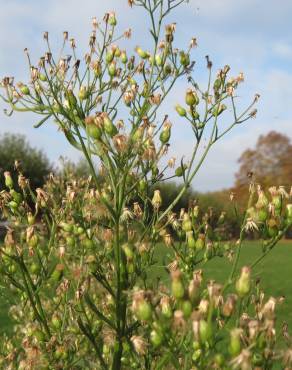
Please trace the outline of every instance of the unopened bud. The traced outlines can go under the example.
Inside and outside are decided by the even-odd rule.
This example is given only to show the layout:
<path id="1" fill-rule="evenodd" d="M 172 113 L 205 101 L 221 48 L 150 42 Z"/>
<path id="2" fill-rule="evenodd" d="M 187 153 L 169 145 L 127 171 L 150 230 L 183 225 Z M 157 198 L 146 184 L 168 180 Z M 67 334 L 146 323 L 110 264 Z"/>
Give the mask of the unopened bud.
<path id="1" fill-rule="evenodd" d="M 225 104 L 220 104 L 220 105 L 214 108 L 212 114 L 213 112 L 213 115 L 214 117 L 219 116 L 222 112 L 226 110 L 227 108 Z"/>
<path id="2" fill-rule="evenodd" d="M 146 59 L 149 55 L 146 51 L 142 50 L 140 47 L 136 47 L 136 51 L 138 54 L 142 59 Z"/>
<path id="3" fill-rule="evenodd" d="M 181 274 L 179 270 L 177 270 L 172 272 L 172 276 L 171 290 L 173 295 L 176 299 L 180 299 L 183 298 L 185 291 L 183 283 L 181 279 Z"/>
<path id="4" fill-rule="evenodd" d="M 170 300 L 168 296 L 165 296 L 161 298 L 160 303 L 161 309 L 161 313 L 167 318 L 171 318 L 173 313 L 172 310 L 170 303 Z"/>
<path id="5" fill-rule="evenodd" d="M 170 124 L 166 124 L 163 129 L 163 130 L 160 135 L 160 140 L 162 144 L 164 144 L 168 143 L 169 140 L 171 135 L 171 126 Z"/>
<path id="6" fill-rule="evenodd" d="M 185 109 L 181 106 L 178 104 L 175 106 L 175 108 L 177 112 L 181 117 L 185 117 L 187 113 L 186 110 L 187 109 Z"/>
<path id="7" fill-rule="evenodd" d="M 240 353 L 241 349 L 241 342 L 240 338 L 242 331 L 241 329 L 237 329 L 237 328 L 230 331 L 230 339 L 229 350 L 230 354 L 234 357 L 236 356 Z"/>
<path id="8" fill-rule="evenodd" d="M 234 313 L 237 297 L 236 295 L 232 294 L 233 295 L 228 295 L 226 300 L 223 306 L 222 311 L 223 315 L 228 318 L 229 317 Z"/>
<path id="9" fill-rule="evenodd" d="M 13 180 L 11 176 L 10 172 L 6 171 L 4 173 L 5 181 L 5 185 L 10 189 L 14 188 L 13 187 Z"/>
<path id="10" fill-rule="evenodd" d="M 190 63 L 190 59 L 189 54 L 187 54 L 182 51 L 180 53 L 180 62 L 182 66 L 187 67 Z"/>
<path id="11" fill-rule="evenodd" d="M 196 92 L 194 90 L 190 89 L 188 89 L 186 93 L 185 100 L 187 105 L 190 106 L 198 105 L 199 101 L 199 99 Z"/>
<path id="12" fill-rule="evenodd" d="M 249 293 L 251 288 L 251 271 L 249 267 L 245 266 L 244 266 L 241 271 L 241 274 L 238 280 L 237 280 L 235 288 L 236 288 L 236 291 L 240 297 L 243 297 Z"/>
<path id="13" fill-rule="evenodd" d="M 81 87 L 78 94 L 79 98 L 81 101 L 86 99 L 88 96 L 88 91 L 86 87 L 85 86 L 81 86 Z"/>
<path id="14" fill-rule="evenodd" d="M 154 193 L 153 197 L 151 202 L 154 208 L 154 209 L 158 210 L 160 207 L 162 203 L 162 200 L 160 190 L 155 190 Z"/>
<path id="15" fill-rule="evenodd" d="M 108 19 L 108 23 L 112 26 L 116 26 L 117 22 L 116 17 L 114 12 L 110 12 L 112 13 L 109 13 Z"/>
<path id="16" fill-rule="evenodd" d="M 183 218 L 182 227 L 183 231 L 187 232 L 192 231 L 192 223 L 190 217 L 188 213 L 184 213 Z"/>

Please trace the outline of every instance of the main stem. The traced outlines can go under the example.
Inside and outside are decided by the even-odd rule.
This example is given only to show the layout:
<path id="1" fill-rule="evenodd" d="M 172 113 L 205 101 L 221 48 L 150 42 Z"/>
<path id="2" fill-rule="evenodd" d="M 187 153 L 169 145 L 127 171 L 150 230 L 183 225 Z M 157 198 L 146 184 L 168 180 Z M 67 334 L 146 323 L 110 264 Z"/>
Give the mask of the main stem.
<path id="1" fill-rule="evenodd" d="M 118 214 L 115 226 L 115 260 L 117 277 L 116 298 L 116 340 L 114 348 L 114 353 L 112 366 L 112 370 L 117 370 L 121 369 L 121 360 L 123 352 L 123 341 L 125 334 L 126 325 L 127 305 L 127 301 L 125 296 L 123 292 L 126 288 L 127 283 L 126 270 L 125 262 L 122 255 L 120 240 L 120 213 L 118 210 Z"/>

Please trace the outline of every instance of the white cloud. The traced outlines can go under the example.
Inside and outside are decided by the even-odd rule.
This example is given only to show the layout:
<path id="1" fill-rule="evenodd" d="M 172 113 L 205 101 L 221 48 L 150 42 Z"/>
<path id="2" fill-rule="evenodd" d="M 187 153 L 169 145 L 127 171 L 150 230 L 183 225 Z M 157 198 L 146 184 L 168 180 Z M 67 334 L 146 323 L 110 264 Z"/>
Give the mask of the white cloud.
<path id="1" fill-rule="evenodd" d="M 276 43 L 275 44 L 273 48 L 274 53 L 281 58 L 290 59 L 292 58 L 292 44 L 288 44 L 287 42 L 283 41 L 284 42 L 280 41 Z"/>

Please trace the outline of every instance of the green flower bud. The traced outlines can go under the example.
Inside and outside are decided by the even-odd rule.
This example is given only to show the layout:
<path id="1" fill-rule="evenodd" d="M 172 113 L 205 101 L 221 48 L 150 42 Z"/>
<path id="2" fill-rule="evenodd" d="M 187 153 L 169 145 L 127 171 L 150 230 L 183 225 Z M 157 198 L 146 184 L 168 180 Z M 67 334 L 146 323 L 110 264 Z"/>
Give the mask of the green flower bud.
<path id="1" fill-rule="evenodd" d="M 156 54 L 155 57 L 155 62 L 157 66 L 162 66 L 163 62 L 163 59 L 161 55 L 160 54 Z"/>
<path id="2" fill-rule="evenodd" d="M 72 232 L 73 230 L 73 226 L 74 225 L 70 224 L 64 222 L 62 222 L 58 225 L 66 232 Z"/>
<path id="3" fill-rule="evenodd" d="M 157 347 L 161 345 L 163 339 L 163 335 L 158 331 L 156 330 L 152 330 L 150 334 L 150 339 L 151 343 L 155 346 L 153 347 Z"/>
<path id="4" fill-rule="evenodd" d="M 212 324 L 204 320 L 200 320 L 199 325 L 199 334 L 201 343 L 205 343 L 209 341 L 212 338 L 213 334 L 212 328 Z"/>
<path id="5" fill-rule="evenodd" d="M 251 271 L 249 267 L 245 266 L 244 266 L 241 271 L 241 274 L 235 285 L 236 291 L 239 296 L 242 297 L 246 296 L 250 291 L 251 287 Z"/>
<path id="6" fill-rule="evenodd" d="M 139 141 L 143 138 L 144 130 L 144 128 L 142 127 L 140 127 L 133 133 L 132 138 L 133 142 L 135 143 Z"/>
<path id="7" fill-rule="evenodd" d="M 10 189 L 14 188 L 13 187 L 13 182 L 10 172 L 6 171 L 4 173 L 5 181 L 6 188 L 7 187 Z"/>
<path id="8" fill-rule="evenodd" d="M 196 245 L 196 242 L 194 238 L 193 231 L 189 231 L 186 233 L 187 237 L 187 244 L 189 248 L 194 249 L 195 249 Z"/>
<path id="9" fill-rule="evenodd" d="M 51 322 L 53 327 L 57 330 L 60 329 L 62 324 L 60 318 L 56 315 L 55 314 L 52 318 Z"/>
<path id="10" fill-rule="evenodd" d="M 181 117 L 185 117 L 187 114 L 186 109 L 185 109 L 181 106 L 178 104 L 175 106 L 175 108 L 177 112 Z"/>
<path id="11" fill-rule="evenodd" d="M 185 213 L 183 217 L 182 227 L 183 231 L 187 232 L 192 231 L 192 223 L 190 217 L 188 213 Z"/>
<path id="12" fill-rule="evenodd" d="M 161 312 L 163 316 L 167 318 L 171 318 L 173 314 L 173 312 L 170 304 L 170 300 L 168 296 L 163 296 L 165 297 L 162 297 L 160 302 L 161 308 Z"/>
<path id="13" fill-rule="evenodd" d="M 292 204 L 287 204 L 286 207 L 286 216 L 288 220 L 290 220 L 291 223 L 292 221 Z"/>
<path id="14" fill-rule="evenodd" d="M 196 92 L 194 90 L 190 89 L 188 89 L 186 93 L 185 100 L 186 104 L 189 106 L 193 106 L 199 104 L 199 99 Z"/>
<path id="15" fill-rule="evenodd" d="M 115 57 L 119 58 L 121 55 L 121 51 L 118 46 L 117 48 L 116 46 L 116 48 L 114 52 Z"/>
<path id="16" fill-rule="evenodd" d="M 281 209 L 282 203 L 281 195 L 279 194 L 275 195 L 272 198 L 272 203 L 274 206 L 276 210 Z"/>
<path id="17" fill-rule="evenodd" d="M 185 163 L 184 165 L 177 168 L 176 167 L 175 174 L 178 178 L 179 177 L 183 176 L 183 175 L 185 172 L 187 168 L 187 166 Z"/>
<path id="18" fill-rule="evenodd" d="M 265 222 L 267 220 L 268 216 L 268 212 L 267 210 L 262 208 L 263 209 L 260 209 L 257 213 L 257 219 L 261 222 Z"/>
<path id="19" fill-rule="evenodd" d="M 122 248 L 128 260 L 129 258 L 130 260 L 134 258 L 134 254 L 132 249 L 129 245 L 128 243 L 125 244 L 124 245 L 123 243 Z"/>
<path id="20" fill-rule="evenodd" d="M 60 264 L 57 264 L 54 270 L 51 275 L 51 277 L 52 281 L 57 282 L 60 280 L 63 275 L 64 265 Z"/>
<path id="21" fill-rule="evenodd" d="M 56 359 L 60 359 L 64 360 L 67 359 L 68 355 L 67 349 L 66 351 L 65 348 L 61 346 L 59 346 L 56 350 L 54 354 L 54 356 Z"/>
<path id="22" fill-rule="evenodd" d="M 195 350 L 192 356 L 192 360 L 195 362 L 197 362 L 200 358 L 202 354 L 202 349 L 198 349 L 196 350 Z M 195 368 L 196 370 L 198 369 L 196 368 Z"/>
<path id="23" fill-rule="evenodd" d="M 184 286 L 181 279 L 181 275 L 180 271 L 176 270 L 172 273 L 171 291 L 174 298 L 179 299 L 183 298 L 184 296 L 185 291 Z"/>
<path id="24" fill-rule="evenodd" d="M 114 61 L 110 63 L 108 67 L 108 72 L 111 77 L 114 77 L 116 74 L 116 64 Z"/>
<path id="25" fill-rule="evenodd" d="M 142 321 L 149 321 L 152 317 L 152 309 L 150 304 L 145 300 L 141 300 L 138 305 L 137 307 L 137 311 L 135 312 L 138 319 Z"/>
<path id="26" fill-rule="evenodd" d="M 180 53 L 180 61 L 181 65 L 183 65 L 185 67 L 189 65 L 190 63 L 190 59 L 189 54 L 187 54 L 182 51 Z"/>
<path id="27" fill-rule="evenodd" d="M 240 337 L 242 330 L 237 328 L 230 331 L 230 338 L 229 351 L 232 357 L 234 357 L 238 355 L 241 351 L 241 342 Z"/>
<path id="28" fill-rule="evenodd" d="M 78 94 L 80 100 L 82 101 L 88 98 L 88 94 L 89 96 L 87 88 L 85 86 L 81 86 L 81 87 Z"/>
<path id="29" fill-rule="evenodd" d="M 117 24 L 117 20 L 115 15 L 116 14 L 112 12 L 112 13 L 109 14 L 108 23 L 112 26 L 116 26 Z"/>
<path id="30" fill-rule="evenodd" d="M 201 346 L 200 342 L 196 340 L 196 342 L 195 340 L 192 344 L 193 349 L 196 350 L 200 349 L 201 347 Z"/>
<path id="31" fill-rule="evenodd" d="M 171 66 L 168 64 L 166 66 L 165 64 L 164 70 L 164 74 L 166 78 L 170 73 L 171 75 L 172 70 Z"/>
<path id="32" fill-rule="evenodd" d="M 46 82 L 47 80 L 47 79 L 46 75 L 40 73 L 39 75 L 39 79 L 43 82 Z"/>
<path id="33" fill-rule="evenodd" d="M 18 204 L 20 204 L 22 200 L 22 195 L 14 190 L 15 189 L 11 189 L 10 192 L 10 194 L 15 202 Z"/>
<path id="34" fill-rule="evenodd" d="M 129 274 L 130 274 L 134 273 L 135 269 L 134 263 L 128 261 L 127 264 L 127 270 Z"/>
<path id="35" fill-rule="evenodd" d="M 120 59 L 123 64 L 126 64 L 128 62 L 128 58 L 126 53 L 124 50 L 122 53 L 121 51 Z"/>
<path id="36" fill-rule="evenodd" d="M 224 104 L 220 104 L 219 106 L 214 108 L 212 112 L 213 116 L 215 117 L 220 115 L 223 111 L 227 109 L 226 105 Z"/>
<path id="37" fill-rule="evenodd" d="M 165 126 L 163 130 L 160 135 L 160 140 L 162 144 L 166 144 L 169 140 L 171 135 L 171 131 L 170 126 Z"/>
<path id="38" fill-rule="evenodd" d="M 20 88 L 21 93 L 25 95 L 30 95 L 30 91 L 27 85 L 22 85 Z"/>
<path id="39" fill-rule="evenodd" d="M 197 111 L 193 110 L 191 111 L 193 120 L 195 120 L 195 121 L 199 119 L 200 117 L 199 113 Z M 204 123 L 199 124 L 198 122 L 197 124 L 196 124 L 198 128 L 202 128 L 204 127 Z"/>
<path id="40" fill-rule="evenodd" d="M 270 221 L 269 219 L 267 223 L 268 225 L 268 235 L 272 238 L 277 236 L 278 234 L 278 225 L 276 220 L 274 219 L 270 219 Z"/>
<path id="41" fill-rule="evenodd" d="M 139 46 L 138 48 L 137 46 L 136 51 L 141 58 L 144 59 L 148 58 L 149 55 L 146 51 L 142 50 Z"/>
<path id="42" fill-rule="evenodd" d="M 75 246 L 75 241 L 74 237 L 69 236 L 67 237 L 66 238 L 66 242 L 67 246 L 71 247 Z"/>
<path id="43" fill-rule="evenodd" d="M 222 211 L 218 219 L 218 225 L 222 225 L 225 221 L 226 212 Z"/>
<path id="44" fill-rule="evenodd" d="M 33 333 L 33 336 L 40 342 L 44 342 L 46 341 L 46 337 L 43 331 L 39 330 L 35 330 Z"/>
<path id="45" fill-rule="evenodd" d="M 143 193 L 147 188 L 147 181 L 144 179 L 143 179 L 139 181 L 138 186 L 140 192 Z"/>
<path id="46" fill-rule="evenodd" d="M 80 226 L 74 225 L 73 230 L 73 231 L 76 236 L 81 235 L 84 233 L 84 229 Z"/>
<path id="47" fill-rule="evenodd" d="M 194 207 L 192 211 L 193 215 L 194 218 L 198 218 L 200 209 L 198 205 Z"/>
<path id="48" fill-rule="evenodd" d="M 155 209 L 159 209 L 162 203 L 162 200 L 160 190 L 154 190 L 154 194 L 151 202 L 154 208 Z"/>
<path id="49" fill-rule="evenodd" d="M 11 209 L 13 210 L 17 210 L 19 206 L 19 204 L 18 203 L 14 201 L 11 201 L 8 203 Z"/>
<path id="50" fill-rule="evenodd" d="M 68 101 L 69 105 L 70 108 L 72 109 L 76 107 L 77 105 L 77 100 L 73 92 L 73 90 L 69 89 L 68 89 L 66 93 L 66 97 Z"/>
<path id="51" fill-rule="evenodd" d="M 31 236 L 27 241 L 28 244 L 30 248 L 34 248 L 38 245 L 39 239 L 37 235 L 35 234 Z"/>
<path id="52" fill-rule="evenodd" d="M 220 88 L 222 84 L 222 82 L 221 78 L 217 78 L 214 82 L 214 83 L 213 87 L 214 91 L 218 91 Z"/>
<path id="53" fill-rule="evenodd" d="M 199 234 L 199 236 L 196 242 L 196 250 L 199 251 L 203 249 L 205 245 L 205 235 L 203 234 Z"/>
<path id="54" fill-rule="evenodd" d="M 219 353 L 217 353 L 214 357 L 214 361 L 216 365 L 220 368 L 222 368 L 223 364 L 224 366 L 225 360 L 225 359 L 223 355 Z"/>
<path id="55" fill-rule="evenodd" d="M 93 240 L 86 237 L 86 239 L 85 237 L 82 241 L 82 246 L 87 249 L 92 249 L 94 247 L 94 243 Z"/>
<path id="56" fill-rule="evenodd" d="M 102 70 L 101 63 L 99 61 L 95 61 L 97 62 L 94 62 L 92 66 L 94 73 L 95 77 L 97 77 L 97 78 L 101 76 L 102 72 Z"/>
<path id="57" fill-rule="evenodd" d="M 53 112 L 56 113 L 60 113 L 61 111 L 60 105 L 56 102 L 55 102 L 52 107 Z"/>
<path id="58" fill-rule="evenodd" d="M 269 202 L 268 199 L 265 194 L 262 190 L 259 190 L 258 193 L 258 199 L 256 204 L 256 208 L 258 208 L 258 209 L 267 207 Z"/>
<path id="59" fill-rule="evenodd" d="M 29 225 L 33 225 L 35 222 L 35 216 L 30 212 L 28 212 L 27 217 L 27 221 Z"/>
<path id="60" fill-rule="evenodd" d="M 181 281 L 182 280 L 174 280 L 172 283 L 171 287 L 173 296 L 177 299 L 179 299 L 183 298 L 184 294 L 184 287 Z"/>
<path id="61" fill-rule="evenodd" d="M 182 307 L 181 307 L 185 318 L 189 318 L 191 316 L 192 310 L 192 305 L 190 301 L 188 300 L 184 300 L 182 303 Z"/>
<path id="62" fill-rule="evenodd" d="M 158 176 L 159 172 L 159 170 L 157 166 L 155 165 L 153 165 L 152 168 L 152 177 L 155 178 Z"/>
<path id="63" fill-rule="evenodd" d="M 102 135 L 102 131 L 101 130 L 97 125 L 93 124 L 89 124 L 88 126 L 87 124 L 86 130 L 87 128 L 88 135 L 94 139 L 98 140 L 100 139 Z"/>
<path id="64" fill-rule="evenodd" d="M 109 65 L 113 60 L 114 58 L 114 54 L 113 51 L 109 50 L 106 54 L 106 61 Z"/>
<path id="65" fill-rule="evenodd" d="M 103 121 L 104 125 L 104 129 L 107 134 L 112 137 L 118 133 L 118 131 L 116 127 L 112 122 L 108 116 L 109 115 L 104 115 Z"/>
<path id="66" fill-rule="evenodd" d="M 8 270 L 10 274 L 14 274 L 15 273 L 17 269 L 16 270 L 16 265 L 15 264 L 11 264 L 8 266 Z"/>
<path id="67" fill-rule="evenodd" d="M 32 263 L 30 267 L 30 272 L 33 274 L 39 274 L 40 270 L 40 268 L 39 264 L 35 263 Z"/>

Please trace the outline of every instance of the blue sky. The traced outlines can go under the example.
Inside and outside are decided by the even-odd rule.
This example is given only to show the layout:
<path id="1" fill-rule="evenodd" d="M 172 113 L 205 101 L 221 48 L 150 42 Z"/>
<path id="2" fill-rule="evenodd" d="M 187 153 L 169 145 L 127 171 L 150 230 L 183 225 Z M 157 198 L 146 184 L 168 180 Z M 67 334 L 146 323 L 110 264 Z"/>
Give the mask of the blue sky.
<path id="1" fill-rule="evenodd" d="M 214 147 L 193 185 L 196 189 L 206 191 L 229 187 L 233 184 L 238 158 L 243 150 L 254 145 L 259 135 L 276 129 L 292 138 L 292 0 L 190 0 L 188 4 L 181 6 L 168 20 L 177 22 L 176 41 L 178 46 L 187 45 L 191 37 L 198 38 L 198 47 L 193 54 L 196 64 L 193 75 L 195 80 L 206 84 L 205 55 L 209 54 L 216 70 L 228 63 L 232 67 L 233 76 L 244 71 L 245 81 L 239 92 L 240 104 L 248 104 L 256 92 L 261 95 L 257 118 L 237 128 Z M 1 77 L 14 75 L 17 81 L 26 81 L 28 72 L 23 52 L 24 47 L 28 47 L 35 62 L 45 49 L 42 37 L 43 31 L 49 31 L 52 42 L 56 47 L 60 45 L 63 31 L 69 31 L 69 35 L 76 39 L 79 53 L 84 52 L 82 45 L 87 45 L 93 15 L 100 19 L 106 11 L 116 10 L 121 32 L 130 26 L 133 30 L 133 37 L 130 43 L 132 47 L 138 45 L 147 48 L 148 44 L 146 34 L 148 25 L 143 12 L 128 8 L 126 0 L 56 0 L 0 0 L 0 73 Z M 0 102 L 0 134 L 7 131 L 26 134 L 33 145 L 43 149 L 53 161 L 57 162 L 59 156 L 64 155 L 74 160 L 79 159 L 79 153 L 70 147 L 51 122 L 37 130 L 32 128 L 36 117 L 30 114 L 15 114 L 9 118 L 2 113 L 4 106 Z M 186 127 L 173 112 L 173 106 L 178 102 L 183 102 L 185 83 L 181 81 L 172 93 L 164 107 L 173 123 L 173 133 L 179 138 L 169 154 L 178 157 L 190 154 L 193 142 Z"/>

